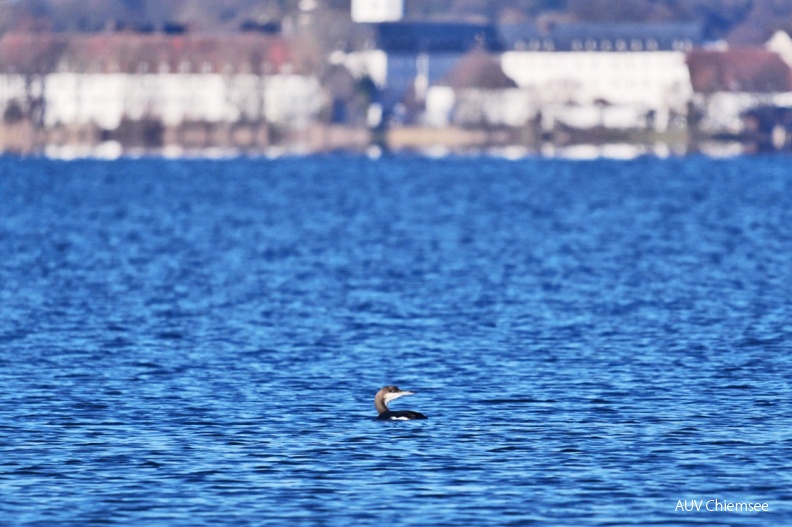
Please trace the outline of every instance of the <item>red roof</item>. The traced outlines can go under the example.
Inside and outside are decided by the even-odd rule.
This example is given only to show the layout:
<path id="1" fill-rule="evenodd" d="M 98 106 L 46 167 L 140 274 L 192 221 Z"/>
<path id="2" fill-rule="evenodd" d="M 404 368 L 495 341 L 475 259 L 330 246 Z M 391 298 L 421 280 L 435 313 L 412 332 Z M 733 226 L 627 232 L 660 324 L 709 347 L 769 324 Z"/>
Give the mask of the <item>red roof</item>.
<path id="1" fill-rule="evenodd" d="M 778 54 L 762 49 L 737 49 L 728 51 L 694 50 L 687 55 L 687 62 L 694 91 L 698 93 L 735 92 L 770 93 L 792 91 L 792 71 Z"/>
<path id="2" fill-rule="evenodd" d="M 43 73 L 54 71 L 141 73 L 145 72 L 284 73 L 311 73 L 315 63 L 306 48 L 293 40 L 279 36 L 258 34 L 209 35 L 189 34 L 174 35 L 122 33 L 100 34 L 56 34 L 6 33 L 0 40 L 0 72 Z"/>

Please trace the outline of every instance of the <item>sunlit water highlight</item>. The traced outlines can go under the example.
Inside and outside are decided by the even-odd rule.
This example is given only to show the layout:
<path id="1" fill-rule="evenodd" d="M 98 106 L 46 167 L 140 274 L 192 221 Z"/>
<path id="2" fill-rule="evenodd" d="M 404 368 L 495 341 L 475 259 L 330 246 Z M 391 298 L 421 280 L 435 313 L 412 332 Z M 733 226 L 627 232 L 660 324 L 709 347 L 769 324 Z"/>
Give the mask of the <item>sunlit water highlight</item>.
<path id="1" fill-rule="evenodd" d="M 123 160 L 114 162 L 0 159 L 0 523 L 11 525 L 496 525 L 792 525 L 792 167 L 788 158 L 579 161 L 317 157 L 308 159 L 208 161 Z M 428 421 L 382 422 L 374 420 L 373 395 L 385 383 L 418 392 L 393 403 L 393 409 L 414 409 L 430 415 Z M 768 502 L 769 513 L 679 512 L 678 499 Z"/>

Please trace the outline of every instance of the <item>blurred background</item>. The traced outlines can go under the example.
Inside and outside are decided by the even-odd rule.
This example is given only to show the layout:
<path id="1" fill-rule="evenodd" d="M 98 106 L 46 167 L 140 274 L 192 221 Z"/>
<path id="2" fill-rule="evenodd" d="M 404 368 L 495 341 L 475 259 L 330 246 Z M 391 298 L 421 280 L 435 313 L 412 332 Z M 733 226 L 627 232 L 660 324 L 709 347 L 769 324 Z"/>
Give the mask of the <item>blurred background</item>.
<path id="1" fill-rule="evenodd" d="M 153 154 L 172 156 L 411 150 L 439 153 L 493 151 L 509 155 L 630 156 L 643 154 L 672 155 L 696 152 L 726 154 L 790 150 L 792 125 L 792 0 L 763 1 L 737 0 L 314 0 L 172 0 L 0 0 L 0 152 L 66 157 Z"/>

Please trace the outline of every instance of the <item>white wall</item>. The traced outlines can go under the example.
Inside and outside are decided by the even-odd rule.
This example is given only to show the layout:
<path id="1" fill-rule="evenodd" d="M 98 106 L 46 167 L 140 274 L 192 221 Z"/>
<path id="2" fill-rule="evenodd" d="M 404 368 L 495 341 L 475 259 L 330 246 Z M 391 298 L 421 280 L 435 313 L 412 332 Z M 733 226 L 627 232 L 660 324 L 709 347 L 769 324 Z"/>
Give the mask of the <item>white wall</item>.
<path id="1" fill-rule="evenodd" d="M 296 127 L 302 127 L 308 125 L 312 117 L 316 115 L 322 106 L 322 89 L 318 79 L 311 77 L 304 77 L 296 75 L 279 75 L 266 78 L 265 95 L 265 105 L 266 118 L 268 122 Z"/>
<path id="2" fill-rule="evenodd" d="M 470 112 L 485 103 L 488 112 L 503 113 L 497 121 L 522 123 L 540 109 L 548 122 L 561 121 L 573 126 L 590 122 L 597 126 L 604 124 L 616 128 L 642 127 L 645 123 L 645 114 L 651 110 L 655 112 L 655 127 L 659 130 L 665 129 L 669 121 L 668 116 L 673 112 L 684 114 L 693 93 L 684 52 L 585 52 L 511 51 L 501 54 L 501 66 L 504 72 L 518 84 L 520 91 L 502 95 L 505 100 L 501 104 L 475 102 L 475 95 L 468 94 Z M 399 73 L 399 63 L 412 72 L 414 68 L 414 58 L 388 57 L 383 51 L 374 50 L 348 54 L 336 61 L 342 63 L 358 78 L 367 73 L 381 89 L 397 81 L 388 77 Z M 450 119 L 447 94 L 442 94 L 431 86 L 428 93 L 426 122 L 438 125 Z M 599 100 L 608 101 L 605 110 L 594 104 Z M 453 104 L 460 105 L 459 93 Z"/>
<path id="3" fill-rule="evenodd" d="M 351 9 L 351 17 L 354 22 L 365 23 L 371 23 L 397 21 L 401 19 L 403 15 L 403 0 L 352 0 Z"/>
<path id="4" fill-rule="evenodd" d="M 459 91 L 457 95 L 457 102 L 454 112 L 455 123 L 462 125 L 486 124 L 493 126 L 506 126 L 517 127 L 525 125 L 529 120 L 535 116 L 535 110 L 528 91 L 517 88 L 497 90 L 475 89 L 464 89 Z"/>
<path id="5" fill-rule="evenodd" d="M 670 110 L 682 112 L 693 94 L 684 52 L 567 52 L 511 51 L 503 54 L 501 60 L 503 71 L 521 87 L 535 90 L 540 105 L 547 107 L 563 105 L 591 105 L 600 98 L 615 106 L 623 105 L 630 106 L 642 112 L 654 110 L 664 114 Z"/>
<path id="6" fill-rule="evenodd" d="M 8 103 L 13 100 L 18 100 L 19 102 L 24 104 L 26 98 L 25 91 L 25 81 L 23 76 L 12 74 L 7 75 L 0 75 L 0 115 L 5 109 Z"/>
<path id="7" fill-rule="evenodd" d="M 428 89 L 426 100 L 426 109 L 424 117 L 425 124 L 435 127 L 443 127 L 448 126 L 451 122 L 452 114 L 456 100 L 456 96 L 452 88 L 445 86 L 433 86 Z"/>
<path id="8" fill-rule="evenodd" d="M 83 74 L 62 72 L 48 75 L 45 81 L 45 125 L 51 127 L 60 124 L 93 124 L 106 129 L 115 129 L 124 117 L 136 120 L 146 117 L 160 118 L 167 125 L 177 125 L 186 120 L 217 122 L 235 122 L 242 119 L 255 120 L 264 117 L 269 122 L 295 127 L 306 126 L 322 107 L 322 90 L 317 78 L 297 75 L 276 75 L 261 77 L 250 74 L 232 75 L 212 74 L 150 74 L 96 73 Z M 24 78 L 18 75 L 0 75 L 0 113 L 11 99 L 26 101 Z"/>
<path id="9" fill-rule="evenodd" d="M 696 105 L 703 113 L 700 125 L 700 130 L 711 133 L 726 132 L 739 133 L 745 129 L 741 114 L 751 109 L 763 106 L 770 106 L 792 108 L 792 92 L 782 93 L 752 93 L 742 92 L 738 93 L 726 92 L 720 92 L 708 95 L 697 94 L 695 98 Z"/>
<path id="10" fill-rule="evenodd" d="M 388 58 L 387 54 L 381 50 L 369 50 L 344 54 L 343 53 L 331 55 L 331 62 L 344 65 L 354 77 L 359 78 L 366 76 L 370 77 L 377 87 L 382 88 L 387 85 Z"/>
<path id="11" fill-rule="evenodd" d="M 792 38 L 784 31 L 780 30 L 775 32 L 771 38 L 765 43 L 765 48 L 778 54 L 788 65 L 792 66 Z"/>
<path id="12" fill-rule="evenodd" d="M 51 127 L 56 124 L 87 124 L 92 122 L 103 128 L 112 129 L 117 127 L 124 110 L 124 94 L 126 90 L 127 74 L 107 74 L 103 75 L 91 74 L 83 75 L 71 73 L 55 73 L 47 76 L 45 88 L 45 126 Z"/>

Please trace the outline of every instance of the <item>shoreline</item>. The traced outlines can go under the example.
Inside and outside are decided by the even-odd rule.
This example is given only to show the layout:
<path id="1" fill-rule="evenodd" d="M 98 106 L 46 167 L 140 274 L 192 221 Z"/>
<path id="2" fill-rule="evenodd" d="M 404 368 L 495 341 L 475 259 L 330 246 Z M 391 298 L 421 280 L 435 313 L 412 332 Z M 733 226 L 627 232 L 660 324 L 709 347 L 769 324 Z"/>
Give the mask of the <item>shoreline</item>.
<path id="1" fill-rule="evenodd" d="M 770 138 L 757 134 L 745 135 L 691 134 L 684 128 L 660 133 L 648 130 L 581 129 L 561 129 L 540 133 L 531 128 L 478 128 L 411 126 L 392 126 L 384 131 L 359 127 L 313 124 L 300 130 L 284 132 L 269 126 L 252 123 L 186 123 L 177 127 L 157 128 L 153 137 L 146 135 L 146 123 L 138 123 L 129 131 L 105 131 L 93 125 L 36 130 L 28 121 L 0 127 L 0 155 L 40 156 L 61 159 L 89 158 L 114 159 L 124 157 L 205 158 L 298 156 L 342 152 L 378 157 L 384 153 L 413 153 L 435 157 L 450 155 L 494 155 L 507 158 L 535 157 L 585 159 L 605 157 L 629 159 L 646 155 L 665 157 L 701 154 L 714 157 L 725 157 L 749 154 L 790 152 L 790 148 L 775 148 Z"/>

